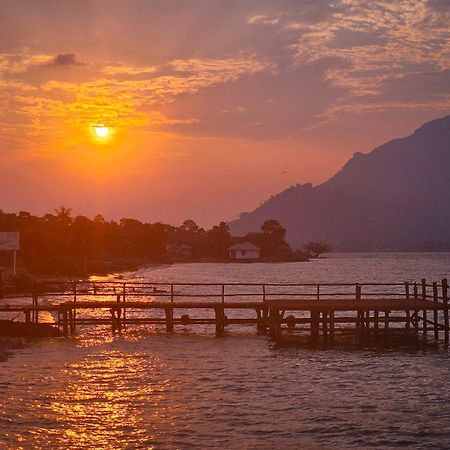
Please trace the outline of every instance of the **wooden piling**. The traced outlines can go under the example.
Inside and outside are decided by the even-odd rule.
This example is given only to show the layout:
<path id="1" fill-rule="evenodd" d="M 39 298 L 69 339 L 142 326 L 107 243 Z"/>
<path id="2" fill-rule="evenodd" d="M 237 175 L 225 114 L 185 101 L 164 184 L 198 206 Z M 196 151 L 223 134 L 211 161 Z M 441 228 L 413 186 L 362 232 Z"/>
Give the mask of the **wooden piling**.
<path id="1" fill-rule="evenodd" d="M 434 335 L 435 340 L 439 340 L 439 329 L 438 316 L 438 312 L 435 308 L 433 311 Z M 438 304 L 438 287 L 436 282 L 433 282 L 433 301 Z"/>
<path id="2" fill-rule="evenodd" d="M 443 302 L 446 307 L 443 311 L 444 319 L 444 339 L 446 344 L 450 343 L 449 342 L 449 312 L 447 307 L 448 305 L 448 280 L 446 279 L 442 279 L 442 294 Z"/>
<path id="3" fill-rule="evenodd" d="M 328 324 L 327 313 L 326 311 L 322 311 L 322 330 L 324 344 L 328 339 Z"/>
<path id="4" fill-rule="evenodd" d="M 63 312 L 63 334 L 64 336 L 68 336 L 69 332 L 68 313 L 67 309 L 64 309 Z"/>
<path id="5" fill-rule="evenodd" d="M 266 329 L 266 318 L 264 314 L 264 308 L 261 309 L 257 308 L 255 310 L 257 318 L 257 332 L 260 333 L 265 333 Z"/>
<path id="6" fill-rule="evenodd" d="M 69 309 L 68 313 L 69 315 L 69 326 L 70 334 L 74 334 L 75 332 L 75 324 L 74 315 L 75 309 Z"/>
<path id="7" fill-rule="evenodd" d="M 125 329 L 126 327 L 126 310 L 125 306 L 124 306 L 122 312 L 122 323 L 121 328 Z M 123 294 L 122 299 L 124 304 L 126 303 L 126 283 L 123 283 Z"/>
<path id="8" fill-rule="evenodd" d="M 385 310 L 384 313 L 384 331 L 385 339 L 388 339 L 389 337 L 389 333 L 390 315 L 390 310 Z"/>
<path id="9" fill-rule="evenodd" d="M 34 321 L 36 324 L 39 323 L 39 311 L 36 309 L 34 316 Z M 33 301 L 33 305 L 37 307 L 38 305 L 38 297 L 35 293 Z"/>
<path id="10" fill-rule="evenodd" d="M 311 311 L 311 317 L 310 315 L 311 321 L 310 327 L 311 331 L 311 342 L 315 344 L 316 343 L 318 342 L 319 338 L 319 327 L 320 315 L 318 311 Z"/>
<path id="11" fill-rule="evenodd" d="M 419 314 L 419 310 L 415 309 L 414 312 L 414 323 L 415 333 L 417 334 L 419 331 L 419 321 L 420 319 Z M 418 287 L 416 282 L 414 282 L 413 287 L 413 297 L 415 301 L 417 301 L 419 297 L 418 294 Z"/>
<path id="12" fill-rule="evenodd" d="M 173 318 L 173 309 L 171 306 L 167 306 L 165 309 L 166 323 L 166 330 L 169 334 L 170 333 L 172 332 L 174 327 Z"/>
<path id="13" fill-rule="evenodd" d="M 356 327 L 359 331 L 359 335 L 363 333 L 364 319 L 364 312 L 359 310 L 357 312 Z M 357 301 L 361 300 L 361 286 L 357 283 L 356 282 L 355 289 L 355 297 Z"/>
<path id="14" fill-rule="evenodd" d="M 409 310 L 407 310 L 405 311 L 406 315 L 406 322 L 405 326 L 408 331 L 410 329 L 411 321 L 411 314 Z M 408 300 L 410 299 L 410 287 L 408 282 L 405 282 L 405 299 Z"/>
<path id="15" fill-rule="evenodd" d="M 334 341 L 335 327 L 335 313 L 332 309 L 329 313 L 329 341 L 332 342 Z"/>
<path id="16" fill-rule="evenodd" d="M 374 335 L 376 339 L 378 337 L 379 323 L 379 312 L 380 311 L 376 310 L 374 312 Z"/>
<path id="17" fill-rule="evenodd" d="M 265 333 L 267 332 L 268 324 L 269 311 L 266 305 L 264 304 L 263 303 L 262 316 L 263 332 Z"/>
<path id="18" fill-rule="evenodd" d="M 427 339 L 427 329 L 428 325 L 427 320 L 427 310 L 423 308 L 422 313 L 422 320 L 423 322 L 422 331 L 424 339 Z M 422 277 L 421 282 L 421 296 L 423 301 L 427 301 L 427 294 L 426 279 Z"/>
<path id="19" fill-rule="evenodd" d="M 215 315 L 216 335 L 217 336 L 221 336 L 224 330 L 225 326 L 225 318 L 224 309 L 223 305 L 217 305 L 214 307 Z"/>

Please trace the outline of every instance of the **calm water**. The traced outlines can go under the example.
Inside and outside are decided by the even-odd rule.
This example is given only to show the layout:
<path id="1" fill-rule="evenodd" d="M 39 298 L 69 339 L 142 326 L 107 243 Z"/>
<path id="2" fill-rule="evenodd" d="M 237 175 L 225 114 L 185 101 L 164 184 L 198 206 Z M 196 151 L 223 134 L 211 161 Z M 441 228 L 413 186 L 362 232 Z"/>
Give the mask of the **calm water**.
<path id="1" fill-rule="evenodd" d="M 407 349 L 341 351 L 274 347 L 266 337 L 256 335 L 253 328 L 234 328 L 222 338 L 215 338 L 213 328 L 198 329 L 192 326 L 167 336 L 162 329 L 130 328 L 121 335 L 113 335 L 108 328 L 82 329 L 75 338 L 26 342 L 6 354 L 1 350 L 12 344 L 0 341 L 0 448 L 246 448 L 250 449 L 287 448 L 450 448 L 450 359 L 446 349 L 413 350 Z M 152 281 L 331 282 L 354 281 L 413 281 L 425 277 L 431 281 L 450 276 L 450 254 L 421 254 L 332 255 L 329 259 L 307 263 L 234 265 L 230 264 L 183 264 L 143 270 L 129 275 Z"/>

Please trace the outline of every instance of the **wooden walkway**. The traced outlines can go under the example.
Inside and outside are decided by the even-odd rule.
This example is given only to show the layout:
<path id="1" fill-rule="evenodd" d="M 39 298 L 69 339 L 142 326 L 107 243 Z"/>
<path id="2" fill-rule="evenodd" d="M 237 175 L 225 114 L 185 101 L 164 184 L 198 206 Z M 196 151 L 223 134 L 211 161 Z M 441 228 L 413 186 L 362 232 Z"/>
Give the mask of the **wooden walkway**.
<path id="1" fill-rule="evenodd" d="M 0 313 L 19 314 L 26 323 L 38 323 L 43 312 L 54 315 L 54 325 L 65 335 L 74 334 L 79 327 L 98 325 L 108 326 L 114 331 L 119 331 L 133 325 L 162 325 L 170 333 L 180 326 L 199 325 L 213 325 L 217 336 L 221 335 L 229 325 L 254 325 L 259 333 L 267 333 L 277 342 L 332 343 L 341 335 L 350 333 L 359 339 L 388 339 L 399 336 L 439 340 L 449 343 L 449 314 L 448 283 L 446 279 L 429 284 L 423 279 L 417 283 L 355 283 L 296 284 L 274 283 L 269 284 L 247 283 L 157 283 L 127 282 L 97 282 L 75 281 L 64 283 L 44 282 L 31 286 L 29 294 L 18 296 L 8 295 L 0 306 Z"/>

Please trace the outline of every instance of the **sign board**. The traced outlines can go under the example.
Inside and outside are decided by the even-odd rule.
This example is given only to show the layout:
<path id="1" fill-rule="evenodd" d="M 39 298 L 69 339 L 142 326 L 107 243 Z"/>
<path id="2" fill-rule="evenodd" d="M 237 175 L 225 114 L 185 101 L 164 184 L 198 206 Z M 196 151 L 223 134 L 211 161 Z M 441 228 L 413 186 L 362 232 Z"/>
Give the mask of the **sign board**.
<path id="1" fill-rule="evenodd" d="M 0 232 L 0 251 L 2 250 L 11 251 L 15 251 L 19 250 L 19 246 L 20 234 L 19 232 Z"/>

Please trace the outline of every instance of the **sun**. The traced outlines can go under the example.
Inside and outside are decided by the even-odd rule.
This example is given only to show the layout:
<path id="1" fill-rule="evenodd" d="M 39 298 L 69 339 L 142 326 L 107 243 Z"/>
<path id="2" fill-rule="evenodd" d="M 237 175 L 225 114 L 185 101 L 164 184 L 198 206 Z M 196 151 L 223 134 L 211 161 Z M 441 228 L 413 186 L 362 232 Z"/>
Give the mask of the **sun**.
<path id="1" fill-rule="evenodd" d="M 93 128 L 95 128 L 95 134 L 100 138 L 104 138 L 108 136 L 110 132 L 109 128 L 103 125 L 103 124 L 99 124 Z"/>

